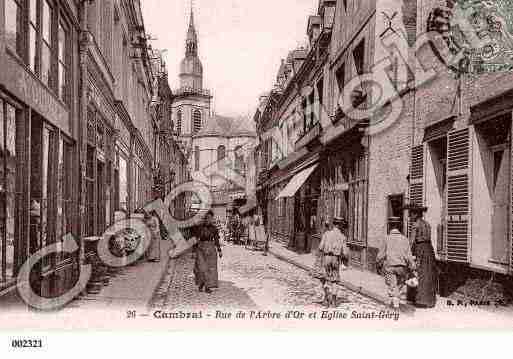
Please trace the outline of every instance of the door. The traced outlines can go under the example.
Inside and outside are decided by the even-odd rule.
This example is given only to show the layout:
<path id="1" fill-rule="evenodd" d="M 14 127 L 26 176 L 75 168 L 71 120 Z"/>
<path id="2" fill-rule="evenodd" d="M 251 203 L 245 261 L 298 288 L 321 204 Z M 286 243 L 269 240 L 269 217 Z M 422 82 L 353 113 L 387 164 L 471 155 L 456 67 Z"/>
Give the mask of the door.
<path id="1" fill-rule="evenodd" d="M 492 227 L 492 258 L 497 261 L 503 263 L 508 263 L 508 247 L 509 199 L 510 187 L 509 182 L 510 176 L 510 151 L 507 145 L 499 145 L 491 149 L 493 161 L 492 203 L 492 211 L 491 215 Z"/>

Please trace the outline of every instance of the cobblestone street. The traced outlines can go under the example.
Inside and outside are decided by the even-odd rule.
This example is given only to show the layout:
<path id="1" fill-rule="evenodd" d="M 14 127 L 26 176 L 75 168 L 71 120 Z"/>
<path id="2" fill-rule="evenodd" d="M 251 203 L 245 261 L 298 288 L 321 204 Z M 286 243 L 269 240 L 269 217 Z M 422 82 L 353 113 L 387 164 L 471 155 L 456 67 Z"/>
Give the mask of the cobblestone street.
<path id="1" fill-rule="evenodd" d="M 175 261 L 171 261 L 167 271 L 156 292 L 152 302 L 153 309 L 163 309 L 167 310 L 180 309 L 266 309 L 292 308 L 319 310 L 322 297 L 320 285 L 318 281 L 310 276 L 307 272 L 280 260 L 271 255 L 263 256 L 261 252 L 253 252 L 240 246 L 226 245 L 223 249 L 223 257 L 219 262 L 219 287 L 210 294 L 199 292 L 194 282 L 193 268 L 195 259 L 191 253 Z M 338 310 L 379 310 L 385 307 L 372 300 L 344 289 L 340 287 L 339 294 L 340 302 Z"/>

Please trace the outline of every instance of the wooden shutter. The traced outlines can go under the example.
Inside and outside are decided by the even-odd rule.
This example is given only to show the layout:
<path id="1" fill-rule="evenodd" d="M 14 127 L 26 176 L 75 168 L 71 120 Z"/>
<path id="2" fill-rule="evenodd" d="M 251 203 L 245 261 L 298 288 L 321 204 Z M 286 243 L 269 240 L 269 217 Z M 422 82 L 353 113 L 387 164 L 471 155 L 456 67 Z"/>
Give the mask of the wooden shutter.
<path id="1" fill-rule="evenodd" d="M 470 259 L 470 236 L 471 230 L 470 226 L 471 222 L 470 217 L 471 208 L 470 203 L 470 187 L 471 183 L 470 168 L 471 140 L 470 128 L 449 132 L 448 136 L 447 167 L 447 217 L 446 252 L 448 261 L 457 262 L 468 263 Z"/>
<path id="2" fill-rule="evenodd" d="M 413 147 L 411 156 L 410 175 L 409 203 L 421 206 L 423 205 L 423 186 L 424 164 L 424 145 L 419 145 L 414 147 Z M 408 234 L 411 238 L 411 231 L 412 225 L 411 221 L 408 221 Z"/>
<path id="3" fill-rule="evenodd" d="M 510 238 L 510 273 L 513 274 L 513 124 L 510 129 L 510 138 L 509 142 L 510 148 L 510 169 L 511 167 L 510 176 L 510 234 L 509 232 Z"/>

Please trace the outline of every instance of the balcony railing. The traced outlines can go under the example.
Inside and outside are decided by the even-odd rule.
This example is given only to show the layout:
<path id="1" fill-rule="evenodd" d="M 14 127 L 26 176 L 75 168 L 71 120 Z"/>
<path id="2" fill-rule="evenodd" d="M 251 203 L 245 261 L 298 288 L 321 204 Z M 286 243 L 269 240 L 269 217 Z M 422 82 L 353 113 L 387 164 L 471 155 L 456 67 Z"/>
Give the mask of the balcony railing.
<path id="1" fill-rule="evenodd" d="M 321 133 L 321 128 L 320 123 L 316 123 L 297 140 L 295 144 L 295 149 L 296 151 L 304 147 L 309 145 L 313 142 L 318 139 Z"/>
<path id="2" fill-rule="evenodd" d="M 211 94 L 210 90 L 206 89 L 201 89 L 190 87 L 182 87 L 180 88 L 173 91 L 173 92 L 175 96 L 196 95 L 207 96 L 211 96 Z"/>

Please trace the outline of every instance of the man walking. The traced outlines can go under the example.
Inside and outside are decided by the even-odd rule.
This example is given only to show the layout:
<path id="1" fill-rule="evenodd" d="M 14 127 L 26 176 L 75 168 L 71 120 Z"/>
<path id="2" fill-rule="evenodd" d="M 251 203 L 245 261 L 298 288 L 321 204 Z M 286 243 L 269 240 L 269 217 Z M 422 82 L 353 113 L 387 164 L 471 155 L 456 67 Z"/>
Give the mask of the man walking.
<path id="1" fill-rule="evenodd" d="M 385 281 L 389 289 L 389 295 L 392 305 L 395 309 L 399 308 L 401 298 L 405 292 L 405 283 L 408 278 L 408 274 L 415 269 L 415 261 L 410 248 L 408 240 L 399 230 L 401 224 L 399 218 L 391 218 L 391 229 L 390 233 L 380 247 L 377 257 L 378 266 L 383 268 L 385 277 Z"/>

